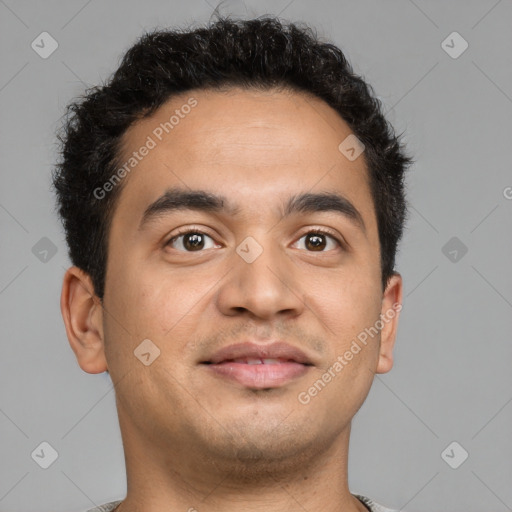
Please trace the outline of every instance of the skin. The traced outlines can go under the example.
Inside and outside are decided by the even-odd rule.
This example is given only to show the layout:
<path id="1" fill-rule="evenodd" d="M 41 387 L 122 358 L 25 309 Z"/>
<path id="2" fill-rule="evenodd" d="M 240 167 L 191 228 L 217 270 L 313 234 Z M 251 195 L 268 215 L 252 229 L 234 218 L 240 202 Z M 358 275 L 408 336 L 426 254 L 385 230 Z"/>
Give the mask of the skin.
<path id="1" fill-rule="evenodd" d="M 109 234 L 104 304 L 94 294 L 90 277 L 77 267 L 70 267 L 64 277 L 61 306 L 69 341 L 81 368 L 87 373 L 109 372 L 114 383 L 127 469 L 127 497 L 118 509 L 124 512 L 175 510 L 204 512 L 320 510 L 330 512 L 367 510 L 348 489 L 347 464 L 351 421 L 367 397 L 375 374 L 391 370 L 399 312 L 306 406 L 298 401 L 298 394 L 309 389 L 350 347 L 352 341 L 402 300 L 402 277 L 394 274 L 383 292 L 381 288 L 380 255 L 377 224 L 364 155 L 350 162 L 337 147 L 352 131 L 336 112 L 321 100 L 297 92 L 232 90 L 225 92 L 198 90 L 174 97 L 149 117 L 131 126 L 124 136 L 123 158 L 141 146 L 159 123 L 164 122 L 193 95 L 199 104 L 125 177 Z M 197 363 L 221 348 L 250 338 L 262 344 L 275 337 L 302 349 L 315 364 L 305 375 L 273 389 L 255 390 L 215 376 Z M 138 226 L 145 208 L 172 185 L 222 194 L 241 209 L 237 216 L 184 210 L 159 216 L 140 231 Z M 366 234 L 348 219 L 331 212 L 301 213 L 281 220 L 280 212 L 288 197 L 298 193 L 328 191 L 345 195 L 361 213 L 366 227 Z M 204 249 L 187 251 L 185 236 L 164 247 L 180 228 L 192 227 L 207 234 Z M 306 235 L 316 228 L 328 228 L 347 245 L 343 248 L 326 236 L 322 250 L 312 250 Z M 264 250 L 254 262 L 248 264 L 235 250 L 248 235 L 254 238 Z M 160 349 L 160 356 L 146 367 L 133 353 L 143 339 L 149 339 Z"/>

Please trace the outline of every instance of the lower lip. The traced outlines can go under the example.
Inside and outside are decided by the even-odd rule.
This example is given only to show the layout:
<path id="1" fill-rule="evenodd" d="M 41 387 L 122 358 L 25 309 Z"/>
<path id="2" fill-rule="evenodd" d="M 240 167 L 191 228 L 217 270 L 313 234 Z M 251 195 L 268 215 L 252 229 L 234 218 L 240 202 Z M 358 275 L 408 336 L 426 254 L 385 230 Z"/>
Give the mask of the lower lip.
<path id="1" fill-rule="evenodd" d="M 267 389 L 281 386 L 294 379 L 305 375 L 310 367 L 299 363 L 290 362 L 286 362 L 275 364 L 261 364 L 251 365 L 242 363 L 226 362 L 216 364 L 209 364 L 205 366 L 218 375 L 235 381 L 244 386 L 259 389 Z"/>

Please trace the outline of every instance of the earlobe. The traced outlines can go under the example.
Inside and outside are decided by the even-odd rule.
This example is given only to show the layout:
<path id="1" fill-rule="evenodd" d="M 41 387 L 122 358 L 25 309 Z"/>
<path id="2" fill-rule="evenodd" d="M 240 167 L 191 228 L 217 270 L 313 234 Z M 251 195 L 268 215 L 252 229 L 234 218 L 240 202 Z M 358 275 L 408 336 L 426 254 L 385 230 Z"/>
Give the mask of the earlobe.
<path id="1" fill-rule="evenodd" d="M 103 312 L 100 299 L 95 295 L 92 281 L 89 275 L 74 265 L 67 270 L 63 280 L 60 305 L 69 343 L 74 352 L 81 369 L 88 373 L 100 373 L 106 371 L 108 367 L 105 356 L 103 330 Z"/>
<path id="2" fill-rule="evenodd" d="M 393 368 L 393 350 L 395 342 L 398 324 L 400 310 L 402 309 L 402 298 L 403 286 L 401 274 L 395 272 L 390 278 L 383 296 L 380 318 L 382 324 L 379 356 L 376 373 L 387 373 Z"/>

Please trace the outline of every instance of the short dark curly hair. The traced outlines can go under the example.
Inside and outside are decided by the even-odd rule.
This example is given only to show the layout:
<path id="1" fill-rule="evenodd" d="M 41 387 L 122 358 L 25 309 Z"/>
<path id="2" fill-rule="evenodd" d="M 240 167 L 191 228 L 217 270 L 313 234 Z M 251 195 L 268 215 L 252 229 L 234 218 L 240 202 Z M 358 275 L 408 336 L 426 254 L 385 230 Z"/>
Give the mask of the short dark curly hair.
<path id="1" fill-rule="evenodd" d="M 221 17 L 204 27 L 184 30 L 153 30 L 144 34 L 125 54 L 119 67 L 105 84 L 87 89 L 85 94 L 67 106 L 62 127 L 58 133 L 60 161 L 53 170 L 52 177 L 57 196 L 58 213 L 62 218 L 72 263 L 90 275 L 96 295 L 103 301 L 107 258 L 108 236 L 113 212 L 123 184 L 114 187 L 105 198 L 98 199 L 92 191 L 104 185 L 120 166 L 120 153 L 123 135 L 133 122 L 149 116 L 174 95 L 193 89 L 223 90 L 230 87 L 254 88 L 262 90 L 283 89 L 311 94 L 323 100 L 337 112 L 365 146 L 364 158 L 367 166 L 378 226 L 381 255 L 382 290 L 386 287 L 389 278 L 394 272 L 396 250 L 408 213 L 404 190 L 404 172 L 412 160 L 405 154 L 401 141 L 383 115 L 381 104 L 368 84 L 354 72 L 341 50 L 334 45 L 320 41 L 312 29 L 302 24 L 283 24 L 277 17 L 265 16 L 257 19 L 237 20 Z"/>

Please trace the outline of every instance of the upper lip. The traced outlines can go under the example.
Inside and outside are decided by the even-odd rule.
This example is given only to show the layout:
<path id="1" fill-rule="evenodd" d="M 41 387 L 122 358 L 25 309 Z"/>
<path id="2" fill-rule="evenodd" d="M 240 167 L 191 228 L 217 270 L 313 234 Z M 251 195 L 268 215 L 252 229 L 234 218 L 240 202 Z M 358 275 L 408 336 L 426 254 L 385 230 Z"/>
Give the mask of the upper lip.
<path id="1" fill-rule="evenodd" d="M 263 345 L 251 342 L 240 343 L 227 346 L 214 353 L 210 359 L 201 362 L 204 363 L 217 364 L 226 361 L 245 358 L 256 359 L 281 359 L 300 363 L 306 365 L 312 365 L 312 362 L 306 356 L 303 351 L 284 342 L 277 341 L 272 343 Z"/>

